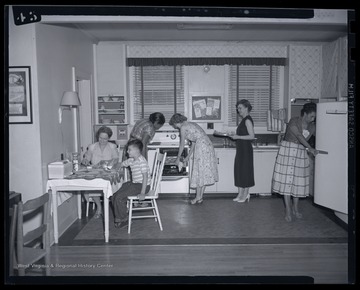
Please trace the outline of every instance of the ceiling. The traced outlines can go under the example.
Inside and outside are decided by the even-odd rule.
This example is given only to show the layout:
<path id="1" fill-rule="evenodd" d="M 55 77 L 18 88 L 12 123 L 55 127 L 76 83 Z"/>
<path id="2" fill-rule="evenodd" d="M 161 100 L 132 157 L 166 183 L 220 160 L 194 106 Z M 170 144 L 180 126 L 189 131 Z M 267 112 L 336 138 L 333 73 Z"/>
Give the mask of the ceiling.
<path id="1" fill-rule="evenodd" d="M 347 26 L 343 24 L 330 24 L 308 23 L 304 24 L 288 23 L 284 24 L 280 23 L 236 23 L 230 25 L 231 29 L 202 29 L 190 30 L 178 29 L 178 23 L 171 22 L 167 23 L 151 23 L 141 22 L 137 23 L 95 22 L 83 23 L 63 23 L 49 24 L 52 25 L 69 26 L 80 30 L 91 38 L 94 42 L 105 41 L 321 41 L 332 41 L 342 36 L 347 35 Z"/>

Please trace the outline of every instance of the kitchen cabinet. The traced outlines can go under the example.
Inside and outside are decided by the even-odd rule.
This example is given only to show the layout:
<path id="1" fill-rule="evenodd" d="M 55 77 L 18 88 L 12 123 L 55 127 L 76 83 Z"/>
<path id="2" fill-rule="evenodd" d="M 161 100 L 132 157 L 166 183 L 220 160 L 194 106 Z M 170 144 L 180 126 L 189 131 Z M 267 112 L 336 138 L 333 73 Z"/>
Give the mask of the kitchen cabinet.
<path id="1" fill-rule="evenodd" d="M 111 124 L 122 124 L 127 123 L 126 108 L 126 100 L 124 96 L 111 95 L 102 95 L 97 97 L 97 106 L 98 124 L 110 125 Z"/>
<path id="2" fill-rule="evenodd" d="M 216 191 L 219 192 L 235 193 L 239 190 L 235 187 L 234 182 L 234 163 L 236 151 L 235 149 L 216 149 L 216 155 L 218 162 L 218 166 L 219 180 L 216 184 Z"/>
<path id="3" fill-rule="evenodd" d="M 271 194 L 271 188 L 273 172 L 276 158 L 278 150 L 272 150 L 266 149 L 264 150 L 254 150 L 254 170 L 255 186 L 250 189 L 250 193 L 265 194 Z"/>
<path id="4" fill-rule="evenodd" d="M 254 170 L 255 186 L 249 189 L 251 194 L 271 194 L 271 185 L 276 156 L 278 151 L 277 149 L 254 149 Z M 234 184 L 234 163 L 236 150 L 232 148 L 216 148 L 215 150 L 218 163 L 219 181 L 214 185 L 206 187 L 206 193 L 237 193 L 238 189 Z"/>

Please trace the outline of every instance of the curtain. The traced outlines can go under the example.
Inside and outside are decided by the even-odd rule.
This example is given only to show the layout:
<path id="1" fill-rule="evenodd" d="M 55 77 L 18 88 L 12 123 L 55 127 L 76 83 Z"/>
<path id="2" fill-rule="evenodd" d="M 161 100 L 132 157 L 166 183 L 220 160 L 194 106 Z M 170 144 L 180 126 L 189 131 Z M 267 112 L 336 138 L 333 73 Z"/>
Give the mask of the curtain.
<path id="1" fill-rule="evenodd" d="M 133 66 L 137 67 L 146 66 L 166 66 L 183 65 L 187 66 L 208 65 L 255 65 L 259 66 L 264 65 L 286 66 L 286 58 L 127 58 L 127 66 Z"/>

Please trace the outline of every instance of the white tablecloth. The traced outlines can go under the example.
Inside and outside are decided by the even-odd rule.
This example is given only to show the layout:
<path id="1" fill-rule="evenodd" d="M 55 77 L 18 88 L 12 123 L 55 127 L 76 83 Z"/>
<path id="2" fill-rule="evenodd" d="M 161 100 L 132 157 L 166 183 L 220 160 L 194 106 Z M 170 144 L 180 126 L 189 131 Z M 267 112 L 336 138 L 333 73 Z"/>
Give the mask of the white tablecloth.
<path id="1" fill-rule="evenodd" d="M 92 180 L 80 179 L 56 179 L 48 180 L 46 188 L 46 192 L 47 191 L 53 187 L 63 187 L 67 186 L 71 187 L 73 186 L 80 187 L 79 191 L 80 189 L 81 191 L 81 187 L 84 187 L 84 190 L 89 190 L 93 188 L 94 188 L 94 190 L 98 189 L 103 191 L 106 198 L 108 198 L 114 194 L 120 187 L 122 182 L 114 184 L 111 185 L 110 181 L 104 179 L 98 178 L 97 178 Z M 63 198 L 61 198 L 61 201 L 58 197 L 58 205 L 60 205 L 59 201 L 63 202 Z M 68 198 L 72 196 L 71 195 L 67 197 Z"/>
<path id="2" fill-rule="evenodd" d="M 122 182 L 115 183 L 111 184 L 110 180 L 107 180 L 100 178 L 90 180 L 82 179 L 58 179 L 48 180 L 47 185 L 47 191 L 52 190 L 52 197 L 54 202 L 52 202 L 51 212 L 53 216 L 54 230 L 54 240 L 57 245 L 59 236 L 58 227 L 58 214 L 57 209 L 59 205 L 58 202 L 58 198 L 59 192 L 68 191 L 73 191 L 78 192 L 78 214 L 78 218 L 81 219 L 81 196 L 79 193 L 81 191 L 88 191 L 99 190 L 103 191 L 104 195 L 104 213 L 105 229 L 104 233 L 105 237 L 105 242 L 109 242 L 109 198 L 122 186 Z"/>

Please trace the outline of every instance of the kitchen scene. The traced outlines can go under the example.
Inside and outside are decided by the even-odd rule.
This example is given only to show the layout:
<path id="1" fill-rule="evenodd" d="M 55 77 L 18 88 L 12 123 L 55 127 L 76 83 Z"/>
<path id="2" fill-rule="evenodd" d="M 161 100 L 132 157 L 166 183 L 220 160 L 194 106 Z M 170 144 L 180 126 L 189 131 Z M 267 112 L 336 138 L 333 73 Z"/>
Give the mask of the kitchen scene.
<path id="1" fill-rule="evenodd" d="M 68 11 L 58 14 L 56 8 L 30 10 L 33 15 L 41 14 L 41 21 L 22 25 L 16 24 L 18 8 L 8 7 L 9 51 L 9 217 L 9 281 L 16 281 L 16 276 L 90 276 L 113 276 L 120 277 L 168 276 L 183 277 L 234 277 L 241 284 L 243 276 L 264 277 L 292 277 L 291 283 L 350 283 L 348 229 L 352 224 L 348 217 L 348 172 L 349 92 L 349 44 L 353 41 L 348 32 L 348 20 L 353 14 L 347 10 L 315 9 L 279 10 L 275 17 L 262 16 L 259 9 L 234 10 L 223 8 L 221 16 L 208 17 L 199 14 L 204 8 L 192 11 L 163 8 L 167 16 L 148 8 L 144 16 L 136 10 L 119 10 L 117 15 L 93 15 L 85 9 L 82 16 Z M 25 217 L 36 203 L 45 213 Z M 236 17 L 226 16 L 229 11 L 243 14 Z M 43 229 L 35 241 L 29 242 L 39 230 Z"/>

